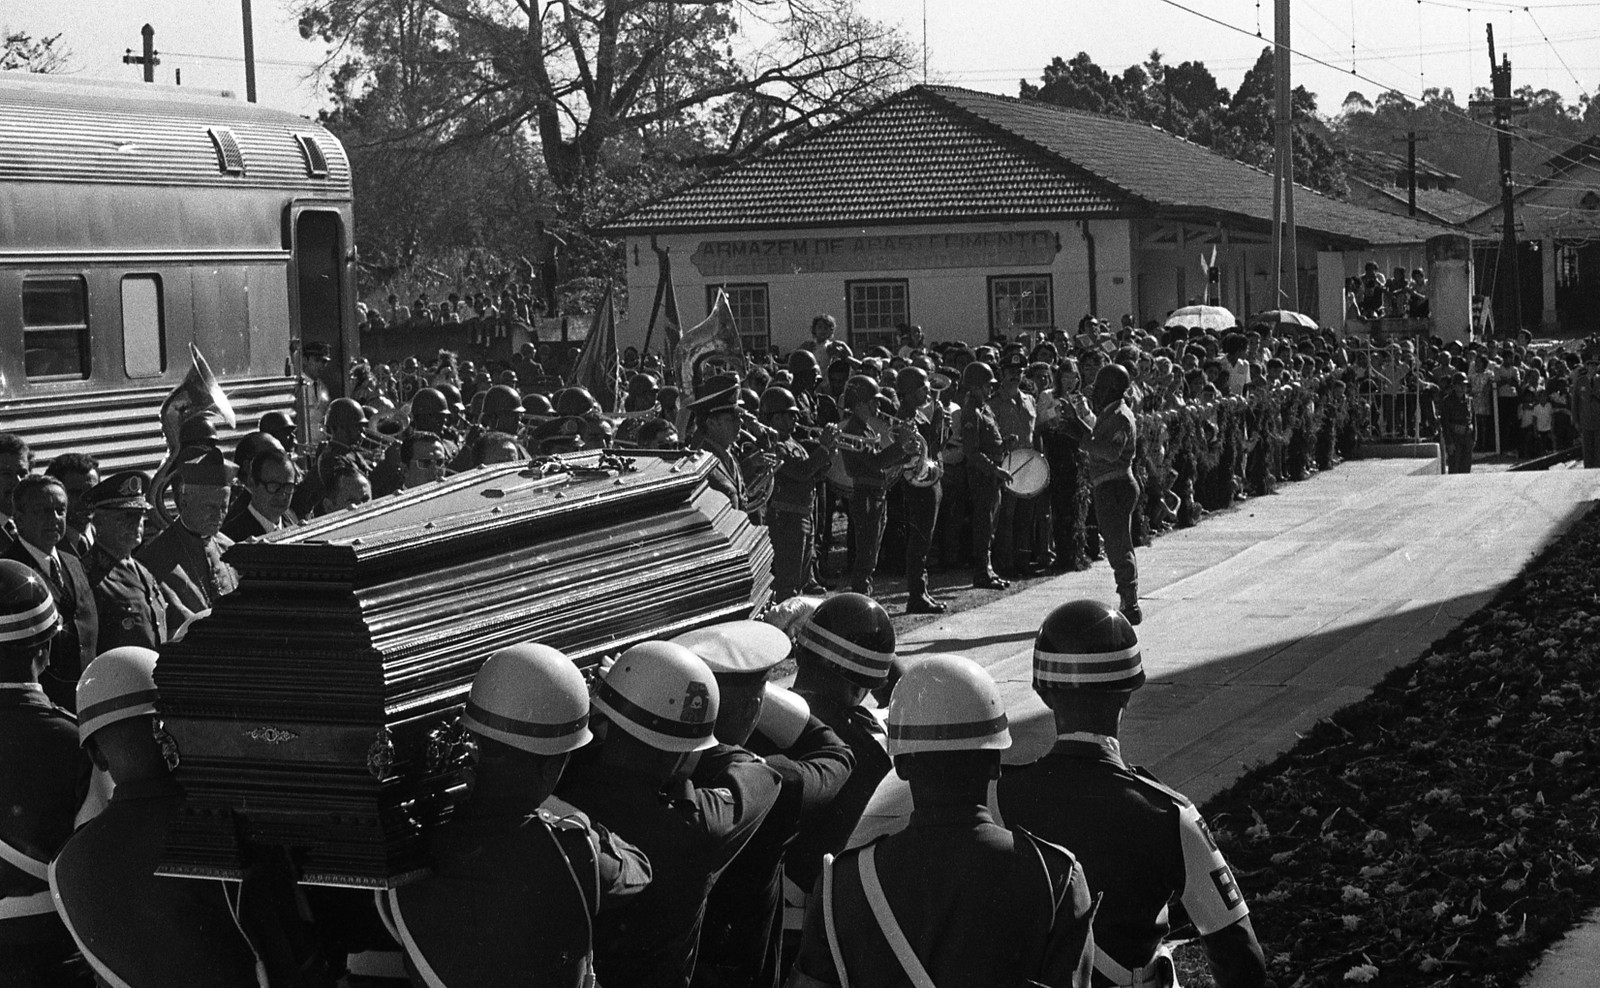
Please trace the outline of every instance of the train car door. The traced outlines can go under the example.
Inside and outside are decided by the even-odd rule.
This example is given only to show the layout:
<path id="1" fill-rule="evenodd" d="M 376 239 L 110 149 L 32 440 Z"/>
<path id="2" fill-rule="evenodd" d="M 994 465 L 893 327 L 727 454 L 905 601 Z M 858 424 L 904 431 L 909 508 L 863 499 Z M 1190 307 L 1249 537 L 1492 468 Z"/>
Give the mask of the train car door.
<path id="1" fill-rule="evenodd" d="M 309 343 L 325 346 L 330 358 L 317 382 L 321 387 L 305 387 L 297 397 L 297 413 L 305 441 L 310 444 L 320 439 L 321 419 L 328 400 L 345 394 L 346 369 L 353 354 L 347 352 L 346 310 L 350 305 L 346 283 L 347 227 L 338 209 L 291 206 L 292 240 L 292 306 L 300 354 Z"/>

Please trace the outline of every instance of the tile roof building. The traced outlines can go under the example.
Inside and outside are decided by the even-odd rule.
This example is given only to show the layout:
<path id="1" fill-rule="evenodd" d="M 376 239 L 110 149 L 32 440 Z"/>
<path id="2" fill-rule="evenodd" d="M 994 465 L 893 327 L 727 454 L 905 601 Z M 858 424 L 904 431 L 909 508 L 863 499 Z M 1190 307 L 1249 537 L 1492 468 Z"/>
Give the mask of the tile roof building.
<path id="1" fill-rule="evenodd" d="M 614 219 L 603 232 L 628 239 L 632 306 L 624 335 L 641 343 L 658 274 L 648 245 L 669 249 L 685 320 L 726 285 L 748 344 L 793 348 L 817 311 L 834 313 L 852 344 L 892 341 L 895 321 L 920 323 L 934 341 L 1075 325 L 1084 313 L 1154 321 L 1206 291 L 1199 258 L 1216 248 L 1219 274 L 1209 293 L 1241 315 L 1277 306 L 1271 297 L 1273 182 L 1270 174 L 1144 124 L 948 86 L 917 86 L 737 166 L 720 171 Z M 1389 264 L 1422 267 L 1429 238 L 1460 232 L 1432 221 L 1381 212 L 1298 189 L 1301 309 L 1342 320 L 1342 279 L 1361 270 L 1359 254 Z"/>

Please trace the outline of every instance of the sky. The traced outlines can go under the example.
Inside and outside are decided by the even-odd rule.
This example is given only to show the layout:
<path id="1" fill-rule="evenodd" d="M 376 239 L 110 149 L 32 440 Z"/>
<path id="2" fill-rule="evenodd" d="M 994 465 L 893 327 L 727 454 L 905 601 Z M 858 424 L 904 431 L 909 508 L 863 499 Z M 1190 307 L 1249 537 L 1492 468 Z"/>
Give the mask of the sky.
<path id="1" fill-rule="evenodd" d="M 1489 84 L 1485 24 L 1493 24 L 1498 53 L 1511 56 L 1514 85 L 1556 89 L 1570 102 L 1600 86 L 1600 0 L 1532 0 L 1496 5 L 1474 0 L 1292 0 L 1293 81 L 1317 94 L 1321 111 L 1335 114 L 1351 89 L 1372 98 L 1389 87 L 1415 97 L 1426 87 L 1450 87 L 1463 103 L 1475 86 Z M 863 14 L 901 26 L 919 48 L 926 32 L 928 80 L 1015 96 L 1020 79 L 1037 80 L 1050 58 L 1086 51 L 1097 64 L 1115 74 L 1159 48 L 1166 63 L 1202 60 L 1225 87 L 1234 89 L 1272 35 L 1272 0 L 966 0 L 858 0 Z M 61 33 L 78 75 L 138 81 L 141 68 L 121 63 L 125 48 L 140 49 L 142 24 L 152 23 L 161 60 L 156 81 L 171 83 L 180 70 L 183 85 L 232 90 L 244 97 L 241 7 L 232 0 L 0 0 L 0 27 L 42 35 Z M 327 45 L 301 39 L 283 0 L 253 0 L 259 101 L 310 116 L 325 104 L 314 75 Z"/>

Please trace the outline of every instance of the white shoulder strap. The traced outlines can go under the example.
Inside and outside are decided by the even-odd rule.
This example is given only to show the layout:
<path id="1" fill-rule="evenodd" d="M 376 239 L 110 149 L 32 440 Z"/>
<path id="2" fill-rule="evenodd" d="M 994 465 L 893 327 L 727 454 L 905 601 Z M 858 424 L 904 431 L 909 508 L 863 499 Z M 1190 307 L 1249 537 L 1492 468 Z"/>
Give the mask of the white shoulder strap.
<path id="1" fill-rule="evenodd" d="M 55 862 L 52 861 L 47 870 L 47 879 L 57 912 L 74 940 L 83 956 L 93 968 L 97 976 L 112 988 L 131 988 L 131 986 L 108 967 L 95 955 L 84 941 L 72 922 L 61 896 L 56 876 Z"/>
<path id="2" fill-rule="evenodd" d="M 0 859 L 10 864 L 38 880 L 47 881 L 47 864 L 26 854 L 3 839 L 0 839 Z"/>
<path id="3" fill-rule="evenodd" d="M 389 911 L 400 940 L 417 971 L 418 975 L 429 988 L 448 988 L 428 962 L 405 922 L 397 895 L 397 890 L 390 888 L 387 892 Z"/>
<path id="4" fill-rule="evenodd" d="M 895 918 L 879 881 L 874 862 L 875 846 L 869 845 L 863 849 L 858 858 L 858 867 L 864 891 L 878 926 L 914 988 L 935 988 L 934 983 L 917 957 Z"/>
<path id="5" fill-rule="evenodd" d="M 834 912 L 833 879 L 835 857 L 831 854 L 825 854 L 823 859 L 822 886 L 821 894 L 825 934 L 839 981 L 840 988 L 849 988 L 849 982 L 838 938 Z"/>

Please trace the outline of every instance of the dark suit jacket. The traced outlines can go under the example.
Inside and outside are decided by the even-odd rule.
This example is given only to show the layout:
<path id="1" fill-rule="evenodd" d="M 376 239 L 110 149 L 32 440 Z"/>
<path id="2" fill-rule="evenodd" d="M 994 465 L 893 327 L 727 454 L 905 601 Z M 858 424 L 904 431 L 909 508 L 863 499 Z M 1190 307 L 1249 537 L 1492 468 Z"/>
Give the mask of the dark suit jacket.
<path id="1" fill-rule="evenodd" d="M 221 528 L 221 533 L 235 542 L 241 542 L 254 537 L 266 534 L 266 530 L 262 525 L 253 512 L 247 508 L 237 515 L 227 520 Z"/>
<path id="2" fill-rule="evenodd" d="M 62 622 L 61 630 L 51 642 L 49 665 L 41 681 L 47 695 L 52 701 L 69 710 L 75 710 L 75 687 L 81 672 L 97 655 L 98 615 L 92 588 L 78 559 L 67 553 L 57 551 L 64 582 L 58 583 L 47 573 L 42 574 L 50 588 Z M 18 540 L 0 553 L 0 558 L 14 560 L 42 573 L 36 558 Z"/>

